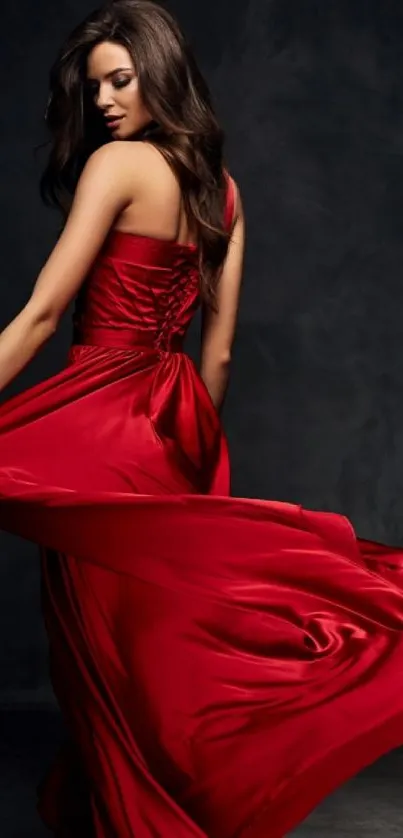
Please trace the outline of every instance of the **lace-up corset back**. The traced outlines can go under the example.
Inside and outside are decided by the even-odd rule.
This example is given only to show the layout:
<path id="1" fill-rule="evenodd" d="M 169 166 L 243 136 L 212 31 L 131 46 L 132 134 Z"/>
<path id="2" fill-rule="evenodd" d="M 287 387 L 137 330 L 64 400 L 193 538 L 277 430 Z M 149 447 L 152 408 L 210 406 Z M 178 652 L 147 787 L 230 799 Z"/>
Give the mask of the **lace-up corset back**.
<path id="1" fill-rule="evenodd" d="M 113 230 L 108 236 L 78 296 L 73 320 L 75 344 L 99 344 L 114 347 L 146 347 L 166 351 L 181 351 L 185 335 L 200 302 L 199 252 L 198 246 Z M 227 195 L 224 222 L 227 229 L 231 226 L 233 216 L 235 195 L 233 181 L 228 177 Z"/>
<path id="2" fill-rule="evenodd" d="M 188 327 L 200 301 L 199 284 L 198 251 L 196 245 L 184 245 L 174 242 L 113 230 L 107 238 L 93 266 L 77 300 L 74 317 L 75 343 L 96 343 L 98 334 L 102 334 L 102 343 L 106 335 L 111 345 L 133 345 L 148 346 L 162 350 L 180 350 Z"/>

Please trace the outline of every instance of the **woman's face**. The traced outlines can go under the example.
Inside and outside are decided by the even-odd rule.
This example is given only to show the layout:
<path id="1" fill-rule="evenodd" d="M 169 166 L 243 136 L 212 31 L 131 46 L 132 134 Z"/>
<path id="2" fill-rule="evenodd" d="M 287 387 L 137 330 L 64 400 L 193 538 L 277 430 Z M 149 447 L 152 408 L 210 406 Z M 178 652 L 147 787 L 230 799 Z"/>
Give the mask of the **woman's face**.
<path id="1" fill-rule="evenodd" d="M 102 42 L 94 47 L 87 58 L 87 88 L 93 98 L 94 105 L 98 108 L 104 118 L 113 139 L 128 139 L 145 127 L 152 119 L 141 98 L 138 80 L 133 62 L 127 49 L 120 44 L 109 42 Z M 111 117 L 116 117 L 117 121 L 109 123 Z"/>

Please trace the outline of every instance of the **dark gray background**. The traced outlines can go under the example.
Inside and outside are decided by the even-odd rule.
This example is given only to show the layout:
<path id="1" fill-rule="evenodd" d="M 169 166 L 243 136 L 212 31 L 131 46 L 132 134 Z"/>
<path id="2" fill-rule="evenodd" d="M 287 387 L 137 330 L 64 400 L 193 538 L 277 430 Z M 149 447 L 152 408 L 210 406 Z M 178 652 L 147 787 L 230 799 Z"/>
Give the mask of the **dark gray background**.
<path id="1" fill-rule="evenodd" d="M 210 0 L 206 3 L 177 0 L 171 4 L 186 29 L 213 90 L 219 114 L 228 135 L 228 163 L 241 188 L 246 211 L 248 240 L 244 285 L 231 382 L 224 418 L 232 453 L 234 494 L 297 501 L 307 506 L 343 512 L 352 518 L 359 535 L 403 544 L 402 496 L 403 482 L 403 223 L 402 200 L 403 156 L 403 7 L 394 0 L 248 0 Z M 2 75 L 1 132 L 1 236 L 0 327 L 6 324 L 21 308 L 54 242 L 58 216 L 41 205 L 37 187 L 45 153 L 34 154 L 34 147 L 45 139 L 42 117 L 46 102 L 48 70 L 63 37 L 95 4 L 86 1 L 21 0 L 3 9 L 0 48 Z M 0 694 L 41 690 L 47 682 L 43 632 L 38 607 L 38 566 L 36 549 L 3 534 L 0 543 Z M 3 395 L 2 399 L 61 369 L 70 337 L 70 323 L 67 315 L 58 334 Z M 197 345 L 195 328 L 190 346 Z"/>
<path id="2" fill-rule="evenodd" d="M 213 90 L 217 108 L 228 135 L 228 161 L 242 191 L 247 220 L 248 243 L 243 294 L 230 390 L 224 417 L 232 453 L 234 494 L 299 501 L 306 506 L 339 511 L 350 517 L 360 535 L 403 545 L 402 495 L 403 481 L 403 290 L 402 285 L 403 239 L 402 187 L 403 167 L 403 6 L 396 0 L 211 0 L 177 0 L 169 5 L 179 16 L 192 41 Z M 0 328 L 20 310 L 54 242 L 58 217 L 40 204 L 37 186 L 45 155 L 34 155 L 33 148 L 45 139 L 42 118 L 47 96 L 47 72 L 63 37 L 96 4 L 82 0 L 20 0 L 1 9 L 0 56 L 2 74 L 0 115 L 1 225 Z M 0 543 L 0 701 L 13 703 L 49 701 L 45 637 L 40 615 L 37 549 L 2 533 Z M 6 397 L 61 369 L 70 339 L 70 324 L 67 316 L 58 334 L 2 397 Z M 198 340 L 195 329 L 189 341 L 193 352 Z"/>

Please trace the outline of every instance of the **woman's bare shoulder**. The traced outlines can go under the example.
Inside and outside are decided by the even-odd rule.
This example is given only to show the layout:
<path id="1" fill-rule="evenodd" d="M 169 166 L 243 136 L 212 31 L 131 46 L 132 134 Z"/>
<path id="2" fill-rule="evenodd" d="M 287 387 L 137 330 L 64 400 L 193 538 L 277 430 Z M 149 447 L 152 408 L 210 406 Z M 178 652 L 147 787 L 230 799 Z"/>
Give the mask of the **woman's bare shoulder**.
<path id="1" fill-rule="evenodd" d="M 179 191 L 179 185 L 177 176 L 163 154 L 157 146 L 147 141 L 122 141 L 121 144 L 126 147 L 122 150 L 128 166 L 132 167 L 136 172 L 136 181 L 149 189 L 152 188 L 156 193 L 172 197 Z"/>
<path id="2" fill-rule="evenodd" d="M 157 167 L 161 169 L 166 169 L 168 173 L 172 170 L 160 151 L 150 143 L 138 141 L 117 140 L 106 143 L 94 151 L 89 158 L 89 162 L 109 162 L 111 166 L 128 165 L 138 169 L 139 174 L 144 173 L 144 165 L 148 170 Z"/>

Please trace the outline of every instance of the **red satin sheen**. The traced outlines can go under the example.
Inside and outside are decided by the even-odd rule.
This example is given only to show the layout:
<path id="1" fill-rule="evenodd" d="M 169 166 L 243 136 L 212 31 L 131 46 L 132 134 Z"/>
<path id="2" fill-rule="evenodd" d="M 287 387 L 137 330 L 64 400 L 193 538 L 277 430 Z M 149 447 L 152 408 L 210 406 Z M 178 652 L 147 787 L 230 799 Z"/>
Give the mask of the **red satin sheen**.
<path id="1" fill-rule="evenodd" d="M 344 516 L 305 510 L 293 504 L 230 497 L 227 446 L 218 417 L 192 361 L 181 351 L 184 335 L 199 302 L 197 248 L 112 231 L 94 265 L 77 303 L 73 344 L 64 371 L 3 404 L 0 410 L 0 526 L 42 545 L 43 612 L 49 639 L 52 682 L 71 736 L 41 788 L 39 807 L 45 823 L 55 832 L 80 838 L 279 838 L 295 826 L 328 792 L 386 751 L 403 743 L 403 551 L 358 539 Z M 228 190 L 227 224 L 232 218 L 233 192 Z"/>

